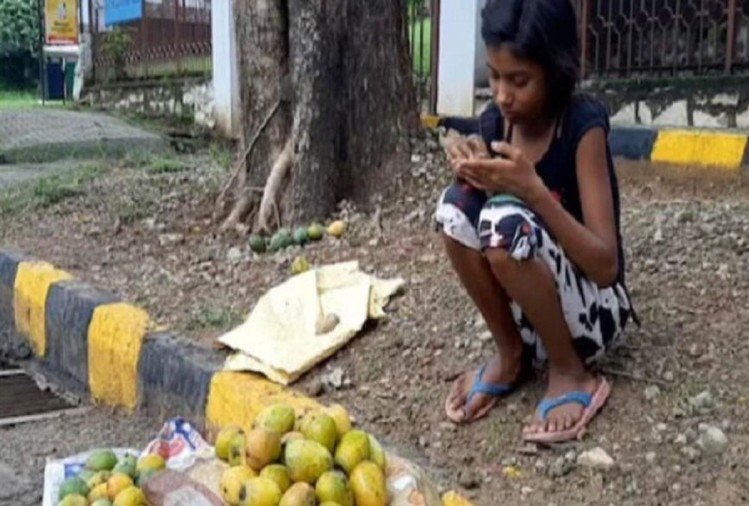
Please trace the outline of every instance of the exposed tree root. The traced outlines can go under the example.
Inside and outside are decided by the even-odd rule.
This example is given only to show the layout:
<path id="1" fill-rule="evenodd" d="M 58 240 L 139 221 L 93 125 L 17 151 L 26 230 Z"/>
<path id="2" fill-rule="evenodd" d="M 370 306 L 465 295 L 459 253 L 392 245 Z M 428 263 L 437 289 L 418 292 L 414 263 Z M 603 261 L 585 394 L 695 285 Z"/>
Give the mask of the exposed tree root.
<path id="1" fill-rule="evenodd" d="M 275 208 L 277 222 L 277 226 L 281 226 L 280 219 L 280 215 L 277 208 L 277 199 L 284 179 L 293 163 L 294 138 L 290 138 L 274 164 L 267 179 L 257 216 L 255 231 L 269 232 L 271 228 L 270 222 Z"/>

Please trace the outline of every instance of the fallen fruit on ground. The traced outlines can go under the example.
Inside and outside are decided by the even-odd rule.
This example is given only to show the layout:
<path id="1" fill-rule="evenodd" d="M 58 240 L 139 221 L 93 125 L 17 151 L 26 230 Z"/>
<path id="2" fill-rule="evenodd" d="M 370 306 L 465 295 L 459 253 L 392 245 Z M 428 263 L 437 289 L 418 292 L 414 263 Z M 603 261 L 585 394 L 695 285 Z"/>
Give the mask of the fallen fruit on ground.
<path id="1" fill-rule="evenodd" d="M 341 506 L 354 506 L 354 497 L 347 478 L 341 471 L 330 471 L 323 474 L 318 480 L 315 487 L 316 497 L 320 503 L 331 502 L 339 504 Z"/>
<path id="2" fill-rule="evenodd" d="M 267 249 L 267 245 L 265 239 L 261 236 L 255 234 L 251 234 L 248 241 L 251 250 L 256 253 L 264 253 Z"/>
<path id="3" fill-rule="evenodd" d="M 350 417 L 346 409 L 341 404 L 334 404 L 325 409 L 325 412 L 334 420 L 337 430 L 339 440 L 341 440 L 344 434 L 345 434 L 351 430 L 351 422 Z"/>
<path id="4" fill-rule="evenodd" d="M 223 500 L 231 506 L 237 506 L 240 502 L 240 494 L 244 485 L 248 480 L 257 476 L 255 472 L 247 466 L 236 466 L 228 469 L 223 473 L 220 483 L 220 490 Z"/>
<path id="5" fill-rule="evenodd" d="M 312 441 L 299 439 L 290 441 L 286 444 L 284 459 L 291 478 L 295 482 L 305 482 L 313 485 L 322 474 L 332 469 L 333 465 L 333 460 L 329 451 L 322 444 Z"/>
<path id="6" fill-rule="evenodd" d="M 79 494 L 69 494 L 63 499 L 58 503 L 58 506 L 87 506 L 88 502 L 86 498 Z"/>
<path id="7" fill-rule="evenodd" d="M 107 482 L 107 495 L 110 500 L 114 501 L 120 492 L 134 485 L 134 483 L 131 477 L 125 474 L 120 473 L 116 473 L 111 476 Z"/>
<path id="8" fill-rule="evenodd" d="M 245 482 L 242 492 L 240 494 L 241 499 L 240 506 L 277 506 L 281 500 L 282 494 L 277 484 L 273 481 L 269 479 L 261 477 L 252 478 Z"/>
<path id="9" fill-rule="evenodd" d="M 387 492 L 384 473 L 374 462 L 368 461 L 364 461 L 358 465 L 350 475 L 350 483 L 355 499 L 357 506 L 386 506 L 388 502 Z"/>
<path id="10" fill-rule="evenodd" d="M 66 479 L 61 485 L 58 494 L 58 500 L 62 500 L 69 495 L 74 495 L 87 496 L 89 492 L 89 488 L 86 482 L 77 476 Z"/>
<path id="11" fill-rule="evenodd" d="M 324 227 L 318 223 L 313 223 L 308 227 L 307 232 L 309 239 L 313 241 L 318 241 L 323 238 L 325 231 Z"/>
<path id="12" fill-rule="evenodd" d="M 316 411 L 308 414 L 302 419 L 301 430 L 307 440 L 315 441 L 327 448 L 331 452 L 333 452 L 338 436 L 337 425 L 331 416 L 321 411 Z"/>
<path id="13" fill-rule="evenodd" d="M 294 484 L 285 492 L 280 501 L 279 506 L 316 506 L 315 489 L 307 483 L 300 482 Z"/>
<path id="14" fill-rule="evenodd" d="M 215 445 L 215 453 L 218 458 L 224 461 L 228 461 L 230 453 L 230 447 L 234 437 L 243 433 L 242 429 L 236 425 L 230 425 L 221 429 L 216 438 Z"/>
<path id="15" fill-rule="evenodd" d="M 281 454 L 282 449 L 281 446 L 280 434 L 277 432 L 258 427 L 248 432 L 245 437 L 246 464 L 258 472 L 267 465 L 277 460 Z"/>
<path id="16" fill-rule="evenodd" d="M 278 464 L 272 464 L 267 466 L 260 472 L 260 476 L 266 478 L 270 479 L 276 483 L 283 494 L 292 484 L 292 482 L 288 470 L 284 465 Z"/>
<path id="17" fill-rule="evenodd" d="M 164 459 L 160 455 L 154 454 L 150 454 L 142 457 L 138 460 L 136 468 L 138 472 L 149 471 L 156 471 L 163 470 L 166 466 Z"/>
<path id="18" fill-rule="evenodd" d="M 334 237 L 339 238 L 343 235 L 346 229 L 346 223 L 341 220 L 337 220 L 330 224 L 327 230 L 328 234 Z"/>
<path id="19" fill-rule="evenodd" d="M 293 260 L 290 271 L 292 275 L 300 274 L 309 270 L 310 269 L 310 265 L 304 256 L 298 256 Z"/>
<path id="20" fill-rule="evenodd" d="M 335 463 L 345 471 L 349 476 L 358 464 L 370 458 L 370 442 L 368 434 L 359 430 L 351 430 L 344 435 L 335 452 Z"/>
<path id="21" fill-rule="evenodd" d="M 296 245 L 302 246 L 308 242 L 309 238 L 307 228 L 303 227 L 299 227 L 294 231 L 293 236 L 294 241 Z"/>
<path id="22" fill-rule="evenodd" d="M 271 238 L 270 245 L 269 247 L 270 251 L 278 251 L 286 248 L 294 244 L 293 239 L 288 229 L 282 228 L 277 231 Z"/>
<path id="23" fill-rule="evenodd" d="M 138 488 L 134 486 L 130 486 L 117 495 L 113 502 L 113 506 L 144 506 L 147 504 L 143 492 Z"/>
<path id="24" fill-rule="evenodd" d="M 111 471 L 117 463 L 117 458 L 113 451 L 108 449 L 98 450 L 91 454 L 86 461 L 85 468 L 94 471 Z"/>
<path id="25" fill-rule="evenodd" d="M 256 418 L 254 424 L 257 427 L 276 432 L 282 436 L 288 432 L 292 431 L 296 420 L 296 414 L 293 408 L 284 404 L 276 404 L 263 409 Z"/>
<path id="26" fill-rule="evenodd" d="M 242 465 L 246 463 L 245 452 L 245 435 L 242 433 L 238 433 L 233 436 L 230 442 L 229 448 L 228 463 L 232 466 Z"/>

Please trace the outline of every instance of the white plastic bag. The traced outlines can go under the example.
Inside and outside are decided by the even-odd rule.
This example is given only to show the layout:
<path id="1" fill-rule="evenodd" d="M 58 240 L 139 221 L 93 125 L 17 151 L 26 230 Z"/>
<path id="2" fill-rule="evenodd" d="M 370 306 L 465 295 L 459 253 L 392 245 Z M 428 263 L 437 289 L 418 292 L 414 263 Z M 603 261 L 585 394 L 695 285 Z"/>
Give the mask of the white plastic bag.
<path id="1" fill-rule="evenodd" d="M 96 451 L 96 449 L 63 459 L 47 459 L 44 475 L 44 489 L 42 506 L 55 506 L 59 503 L 58 496 L 60 487 L 66 479 L 77 475 L 83 470 L 87 459 L 91 455 Z M 118 459 L 121 459 L 125 454 L 138 455 L 139 451 L 137 449 L 123 448 L 112 448 Z"/>
<path id="2" fill-rule="evenodd" d="M 214 459 L 214 449 L 206 442 L 198 431 L 187 421 L 182 418 L 172 418 L 165 423 L 155 439 L 149 443 L 141 455 L 158 454 L 164 459 L 167 468 L 179 471 L 185 470 L 193 466 L 197 460 Z"/>

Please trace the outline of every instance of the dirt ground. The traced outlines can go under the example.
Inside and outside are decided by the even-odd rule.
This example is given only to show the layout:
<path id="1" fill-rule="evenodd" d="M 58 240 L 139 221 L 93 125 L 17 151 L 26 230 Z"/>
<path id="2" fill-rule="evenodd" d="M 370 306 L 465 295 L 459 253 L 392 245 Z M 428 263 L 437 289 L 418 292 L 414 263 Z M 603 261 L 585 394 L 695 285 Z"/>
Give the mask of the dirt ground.
<path id="1" fill-rule="evenodd" d="M 623 223 L 630 289 L 644 326 L 629 326 L 625 343 L 601 367 L 613 383 L 614 395 L 582 441 L 545 450 L 520 444 L 520 429 L 543 393 L 543 375 L 495 409 L 487 419 L 462 428 L 446 422 L 441 406 L 452 378 L 487 359 L 493 351 L 486 328 L 450 270 L 431 223 L 433 204 L 450 177 L 433 139 L 419 139 L 413 161 L 383 194 L 378 212 L 358 213 L 352 206 L 342 205 L 341 215 L 350 221 L 350 232 L 341 240 L 328 239 L 303 250 L 313 265 L 357 258 L 365 269 L 382 277 L 404 277 L 406 291 L 389 306 L 389 319 L 371 327 L 346 348 L 300 381 L 298 387 L 324 400 L 347 404 L 359 423 L 378 434 L 401 453 L 424 464 L 443 488 L 457 485 L 479 505 L 516 504 L 732 505 L 749 502 L 749 284 L 749 177 L 618 161 L 618 171 L 623 194 Z M 227 175 L 226 156 L 205 151 L 196 155 L 85 166 L 84 175 L 39 188 L 39 183 L 0 196 L 0 246 L 16 248 L 59 265 L 89 283 L 109 289 L 147 308 L 156 320 L 210 345 L 214 337 L 241 321 L 264 291 L 286 278 L 296 251 L 254 256 L 242 238 L 214 236 L 210 215 L 216 190 Z M 579 454 L 598 445 L 614 459 L 614 468 L 599 472 L 576 462 Z M 728 445 L 714 453 L 703 451 L 697 441 L 705 430 L 705 423 L 726 434 Z M 326 378 L 340 369 L 344 385 L 335 388 Z"/>

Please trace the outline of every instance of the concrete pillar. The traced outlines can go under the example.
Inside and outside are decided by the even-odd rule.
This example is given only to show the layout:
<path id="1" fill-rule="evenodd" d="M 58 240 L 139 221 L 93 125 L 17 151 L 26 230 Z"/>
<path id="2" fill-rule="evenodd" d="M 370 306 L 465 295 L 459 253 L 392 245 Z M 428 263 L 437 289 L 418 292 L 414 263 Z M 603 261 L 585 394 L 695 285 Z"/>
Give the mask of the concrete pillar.
<path id="1" fill-rule="evenodd" d="M 214 111 L 216 122 L 216 127 L 225 135 L 233 138 L 239 136 L 240 122 L 240 105 L 237 55 L 233 8 L 233 0 L 212 0 L 212 61 L 213 77 Z"/>
<path id="2" fill-rule="evenodd" d="M 473 116 L 474 112 L 474 94 L 478 29 L 479 7 L 479 0 L 441 0 L 438 91 L 437 111 L 439 115 Z"/>

